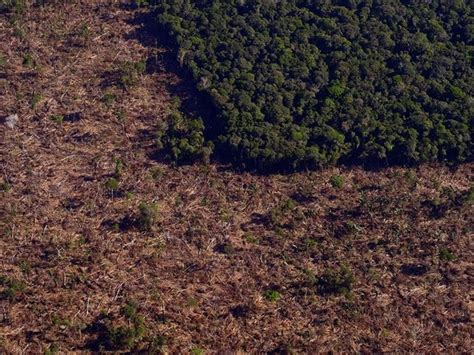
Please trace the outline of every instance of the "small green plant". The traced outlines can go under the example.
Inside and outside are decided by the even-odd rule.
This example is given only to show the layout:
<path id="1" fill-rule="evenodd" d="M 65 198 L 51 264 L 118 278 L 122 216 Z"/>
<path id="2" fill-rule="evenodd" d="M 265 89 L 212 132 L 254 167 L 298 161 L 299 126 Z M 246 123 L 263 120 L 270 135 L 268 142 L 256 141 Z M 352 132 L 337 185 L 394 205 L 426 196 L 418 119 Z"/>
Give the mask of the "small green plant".
<path id="1" fill-rule="evenodd" d="M 126 118 L 127 117 L 125 112 L 121 111 L 116 111 L 115 114 L 116 118 L 120 121 L 123 122 Z"/>
<path id="2" fill-rule="evenodd" d="M 113 104 L 116 100 L 116 95 L 111 92 L 106 92 L 102 97 L 101 101 L 107 106 L 109 107 L 113 105 Z"/>
<path id="3" fill-rule="evenodd" d="M 156 166 L 157 167 L 152 167 L 150 170 L 150 176 L 155 180 L 159 180 L 163 176 L 164 172 L 163 168 Z"/>
<path id="4" fill-rule="evenodd" d="M 0 53 L 0 70 L 1 70 L 5 69 L 7 62 L 6 58 L 2 55 Z"/>
<path id="5" fill-rule="evenodd" d="M 121 312 L 121 313 L 126 319 L 131 320 L 135 319 L 136 316 L 137 318 L 138 312 L 138 303 L 132 300 L 130 300 L 122 307 Z"/>
<path id="6" fill-rule="evenodd" d="M 418 178 L 416 172 L 412 171 L 413 170 L 409 170 L 405 172 L 404 176 L 408 183 L 410 188 L 413 190 L 418 186 Z"/>
<path id="7" fill-rule="evenodd" d="M 205 352 L 202 348 L 198 347 L 193 347 L 190 351 L 190 355 L 204 355 L 205 353 Z"/>
<path id="8" fill-rule="evenodd" d="M 123 169 L 123 162 L 121 159 L 117 158 L 115 158 L 114 161 L 114 175 L 117 179 L 118 178 L 122 175 Z"/>
<path id="9" fill-rule="evenodd" d="M 247 233 L 244 235 L 244 239 L 249 243 L 254 244 L 258 244 L 259 242 L 257 238 L 251 233 Z"/>
<path id="10" fill-rule="evenodd" d="M 449 262 L 455 260 L 455 255 L 449 250 L 445 248 L 440 248 L 438 252 L 438 257 L 439 255 L 440 260 Z"/>
<path id="11" fill-rule="evenodd" d="M 31 108 L 34 109 L 35 109 L 38 103 L 43 99 L 41 95 L 39 94 L 34 94 L 31 100 Z"/>
<path id="12" fill-rule="evenodd" d="M 198 300 L 192 297 L 189 297 L 186 302 L 188 306 L 192 308 L 198 306 L 199 303 Z"/>
<path id="13" fill-rule="evenodd" d="M 119 188 L 119 181 L 115 178 L 111 177 L 113 178 L 110 178 L 106 181 L 105 186 L 107 190 L 113 193 L 113 192 L 118 190 Z"/>
<path id="14" fill-rule="evenodd" d="M 58 345 L 53 343 L 54 344 L 50 344 L 48 348 L 44 351 L 44 355 L 54 355 L 59 353 L 60 349 Z"/>
<path id="15" fill-rule="evenodd" d="M 279 300 L 281 296 L 281 295 L 277 290 L 271 289 L 264 292 L 263 295 L 265 299 L 271 302 L 275 302 Z"/>
<path id="16" fill-rule="evenodd" d="M 339 175 L 332 175 L 330 179 L 330 183 L 332 186 L 333 187 L 339 189 L 343 187 L 345 180 L 343 176 Z"/>
<path id="17" fill-rule="evenodd" d="M 62 115 L 51 115 L 50 118 L 53 122 L 59 123 L 63 123 L 64 121 L 64 116 Z"/>
<path id="18" fill-rule="evenodd" d="M 28 53 L 23 56 L 23 63 L 22 61 L 23 66 L 24 66 L 28 68 L 32 68 L 34 65 L 34 60 L 31 54 L 29 53 Z"/>
<path id="19" fill-rule="evenodd" d="M 139 214 L 137 219 L 137 223 L 140 230 L 145 231 L 151 231 L 156 221 L 158 213 L 158 206 L 154 203 L 146 203 L 142 202 L 139 206 Z"/>
<path id="20" fill-rule="evenodd" d="M 82 24 L 82 25 L 79 30 L 79 36 L 87 40 L 89 39 L 91 34 L 90 27 L 86 24 Z"/>
<path id="21" fill-rule="evenodd" d="M 323 273 L 323 274 L 318 280 L 316 285 L 318 290 L 321 294 L 347 294 L 351 291 L 355 278 L 351 269 L 347 265 L 343 265 L 337 269 L 330 269 Z"/>

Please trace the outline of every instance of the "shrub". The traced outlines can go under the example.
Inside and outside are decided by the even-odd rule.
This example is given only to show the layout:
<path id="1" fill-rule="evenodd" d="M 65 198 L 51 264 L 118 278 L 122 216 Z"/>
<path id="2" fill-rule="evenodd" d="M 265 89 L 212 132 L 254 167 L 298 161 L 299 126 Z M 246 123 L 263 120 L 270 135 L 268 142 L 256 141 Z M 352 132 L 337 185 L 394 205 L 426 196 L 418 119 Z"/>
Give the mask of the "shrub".
<path id="1" fill-rule="evenodd" d="M 106 106 L 110 107 L 114 103 L 116 99 L 116 95 L 111 92 L 106 92 L 103 96 L 101 100 Z"/>
<path id="2" fill-rule="evenodd" d="M 121 66 L 119 77 L 119 84 L 125 88 L 128 88 L 132 86 L 137 84 L 141 75 L 145 72 L 146 68 L 146 61 L 133 62 L 125 61 Z"/>
<path id="3" fill-rule="evenodd" d="M 0 276 L 0 285 L 3 289 L 0 293 L 0 299 L 6 299 L 10 301 L 15 301 L 24 291 L 26 287 L 25 283 L 23 281 L 3 276 Z"/>
<path id="4" fill-rule="evenodd" d="M 26 0 L 0 0 L 0 12 L 5 11 L 13 12 L 17 14 L 19 14 L 23 13 L 26 9 Z"/>
<path id="5" fill-rule="evenodd" d="M 137 302 L 129 301 L 122 308 L 120 314 L 125 319 L 125 323 L 121 317 L 113 317 L 110 315 L 105 315 L 104 322 L 102 327 L 97 327 L 100 332 L 98 341 L 99 345 L 99 349 L 112 350 L 118 351 L 125 350 L 133 350 L 137 348 L 139 344 L 143 341 L 148 334 L 148 330 L 143 316 L 139 314 Z"/>
<path id="6" fill-rule="evenodd" d="M 469 187 L 471 188 L 465 193 L 461 196 L 461 203 L 467 205 L 473 205 L 474 203 L 474 185 L 473 187 Z"/>
<path id="7" fill-rule="evenodd" d="M 25 67 L 30 68 L 34 66 L 34 60 L 31 54 L 29 53 L 28 53 L 23 56 L 23 63 L 22 63 Z"/>
<path id="8" fill-rule="evenodd" d="M 164 151 L 171 160 L 180 164 L 198 161 L 208 164 L 213 150 L 213 143 L 205 141 L 204 134 L 204 125 L 202 119 L 193 119 L 185 116 L 177 109 L 173 109 L 168 120 L 167 126 L 157 132 L 157 148 Z"/>
<path id="9" fill-rule="evenodd" d="M 106 189 L 110 191 L 111 192 L 117 191 L 119 188 L 119 181 L 116 179 L 114 178 L 110 178 L 106 181 L 105 185 Z"/>
<path id="10" fill-rule="evenodd" d="M 141 203 L 139 206 L 139 212 L 137 220 L 137 224 L 139 228 L 143 231 L 151 231 L 156 221 L 158 213 L 158 206 L 154 203 Z"/>
<path id="11" fill-rule="evenodd" d="M 449 250 L 445 248 L 440 248 L 438 253 L 440 260 L 445 261 L 453 261 L 455 258 L 454 254 Z"/>
<path id="12" fill-rule="evenodd" d="M 320 293 L 324 295 L 329 294 L 344 294 L 349 293 L 355 280 L 351 269 L 347 265 L 343 265 L 337 269 L 330 269 L 324 272 L 322 276 L 318 278 L 317 284 L 317 288 Z"/>

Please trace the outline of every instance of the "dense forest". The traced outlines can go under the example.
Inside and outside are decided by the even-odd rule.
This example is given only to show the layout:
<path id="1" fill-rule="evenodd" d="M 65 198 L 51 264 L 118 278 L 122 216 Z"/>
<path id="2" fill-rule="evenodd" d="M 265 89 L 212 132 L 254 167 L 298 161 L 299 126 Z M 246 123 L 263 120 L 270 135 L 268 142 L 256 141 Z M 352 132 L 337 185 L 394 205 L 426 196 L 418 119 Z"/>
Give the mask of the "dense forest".
<path id="1" fill-rule="evenodd" d="M 474 108 L 473 94 L 474 80 L 473 60 L 474 38 L 474 19 L 473 8 L 469 1 L 355 0 L 224 0 L 159 0 L 157 4 L 158 20 L 162 28 L 174 39 L 178 62 L 195 80 L 198 89 L 210 97 L 218 113 L 206 129 L 216 134 L 215 141 L 233 160 L 246 166 L 264 169 L 280 167 L 322 166 L 339 162 L 409 164 L 431 161 L 460 162 L 473 159 L 472 143 Z M 185 158 L 189 154 L 198 157 L 203 139 L 187 139 L 191 129 L 182 122 L 183 130 L 176 130 L 176 124 L 172 124 L 172 136 L 165 145 L 175 158 Z M 194 119 L 191 126 L 203 129 Z"/>

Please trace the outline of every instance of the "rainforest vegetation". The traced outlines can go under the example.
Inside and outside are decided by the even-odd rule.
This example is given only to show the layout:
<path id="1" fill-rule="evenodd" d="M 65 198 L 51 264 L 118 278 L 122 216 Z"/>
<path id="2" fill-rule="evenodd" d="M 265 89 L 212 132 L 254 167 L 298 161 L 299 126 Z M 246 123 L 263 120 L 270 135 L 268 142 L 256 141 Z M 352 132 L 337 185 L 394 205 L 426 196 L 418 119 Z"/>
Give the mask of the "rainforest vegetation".
<path id="1" fill-rule="evenodd" d="M 474 80 L 473 58 L 474 40 L 474 13 L 469 1 L 355 0 L 161 0 L 156 2 L 160 27 L 173 39 L 179 64 L 192 76 L 198 89 L 210 97 L 218 113 L 206 129 L 214 134 L 211 138 L 231 160 L 249 167 L 268 169 L 283 166 L 293 168 L 304 166 L 316 167 L 337 163 L 413 164 L 432 161 L 455 163 L 473 159 L 472 143 L 474 108 L 473 94 Z M 197 146 L 190 148 L 187 136 L 174 137 L 173 156 L 182 156 L 188 150 L 194 156 L 201 149 Z M 190 139 L 197 144 L 204 144 L 202 139 Z M 176 150 L 181 144 L 184 153 Z"/>

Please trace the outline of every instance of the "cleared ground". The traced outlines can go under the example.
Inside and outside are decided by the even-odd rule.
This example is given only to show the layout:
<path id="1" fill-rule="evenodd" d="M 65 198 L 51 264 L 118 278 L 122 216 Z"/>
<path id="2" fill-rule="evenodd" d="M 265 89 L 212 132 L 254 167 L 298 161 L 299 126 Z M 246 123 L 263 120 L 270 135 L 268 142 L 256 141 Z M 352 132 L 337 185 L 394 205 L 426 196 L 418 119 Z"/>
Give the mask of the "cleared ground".
<path id="1" fill-rule="evenodd" d="M 473 163 L 457 167 L 425 166 L 414 169 L 398 168 L 370 171 L 359 168 L 337 168 L 286 175 L 261 176 L 237 172 L 224 165 L 173 167 L 155 156 L 154 133 L 175 95 L 190 101 L 192 89 L 176 75 L 169 61 L 171 54 L 146 32 L 144 11 L 129 8 L 118 2 L 89 1 L 29 8 L 15 19 L 11 14 L 0 14 L 0 118 L 17 112 L 19 121 L 12 129 L 1 123 L 0 262 L 0 350 L 9 353 L 74 352 L 104 349 L 206 353 L 229 351 L 257 352 L 378 351 L 468 352 L 472 350 L 473 218 Z M 120 338 L 131 338 L 127 345 L 114 338 L 114 329 L 135 329 Z M 140 61 L 147 62 L 147 70 L 141 71 Z"/>

